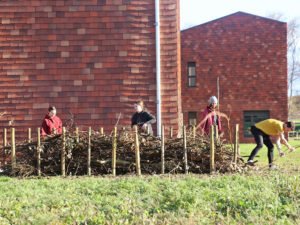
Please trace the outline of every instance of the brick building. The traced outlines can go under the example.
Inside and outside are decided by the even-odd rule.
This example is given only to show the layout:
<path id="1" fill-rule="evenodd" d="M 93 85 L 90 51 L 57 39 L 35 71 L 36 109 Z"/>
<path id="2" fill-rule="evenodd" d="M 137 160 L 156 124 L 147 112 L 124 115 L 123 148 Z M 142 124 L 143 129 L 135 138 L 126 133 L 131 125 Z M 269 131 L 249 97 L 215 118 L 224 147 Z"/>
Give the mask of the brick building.
<path id="1" fill-rule="evenodd" d="M 55 105 L 65 126 L 72 121 L 82 129 L 104 127 L 107 132 L 111 131 L 121 113 L 120 125 L 129 125 L 133 110 L 133 103 L 140 99 L 144 100 L 149 111 L 156 115 L 156 59 L 155 0 L 88 0 L 84 1 L 74 0 L 48 0 L 12 1 L 0 1 L 0 112 L 6 112 L 5 117 L 0 118 L 0 128 L 8 127 L 8 122 L 12 120 L 12 126 L 16 127 L 17 137 L 24 137 L 27 127 L 39 127 L 49 105 Z M 247 141 L 247 126 L 259 118 L 273 117 L 282 120 L 287 120 L 287 70 L 286 47 L 286 23 L 239 12 L 180 32 L 179 23 L 179 0 L 160 0 L 161 95 L 162 111 L 162 124 L 168 127 L 172 126 L 176 131 L 181 125 L 182 111 L 185 124 L 195 119 L 199 122 L 209 96 L 216 95 L 218 76 L 220 87 L 220 110 L 230 116 L 230 124 L 240 123 L 240 141 Z"/>
<path id="2" fill-rule="evenodd" d="M 240 141 L 245 142 L 252 141 L 252 138 L 247 138 L 249 135 L 248 127 L 256 121 L 269 117 L 281 120 L 286 122 L 288 113 L 287 100 L 287 27 L 286 23 L 241 12 L 238 12 L 219 19 L 181 31 L 181 54 L 182 76 L 182 107 L 185 123 L 201 122 L 202 113 L 207 105 L 209 97 L 213 95 L 218 96 L 217 81 L 219 77 L 219 91 L 220 111 L 226 113 L 230 118 L 230 125 L 240 123 Z M 226 120 L 221 120 L 226 131 L 228 127 Z"/>
<path id="3" fill-rule="evenodd" d="M 116 123 L 120 112 L 122 117 L 118 125 L 129 125 L 133 110 L 133 103 L 140 99 L 144 100 L 148 109 L 151 113 L 156 114 L 156 83 L 155 0 L 147 0 L 31 0 L 9 1 L 0 1 L 0 112 L 6 112 L 6 116 L 0 119 L 0 128 L 8 127 L 8 121 L 12 121 L 12 126 L 16 127 L 18 137 L 26 135 L 25 130 L 29 127 L 34 128 L 40 126 L 49 105 L 55 105 L 59 115 L 65 125 L 72 121 L 83 130 L 90 126 L 98 130 L 102 125 L 108 133 Z M 168 126 L 172 126 L 177 129 L 181 112 L 180 95 L 180 45 L 179 0 L 160 0 L 161 79 L 162 121 Z"/>

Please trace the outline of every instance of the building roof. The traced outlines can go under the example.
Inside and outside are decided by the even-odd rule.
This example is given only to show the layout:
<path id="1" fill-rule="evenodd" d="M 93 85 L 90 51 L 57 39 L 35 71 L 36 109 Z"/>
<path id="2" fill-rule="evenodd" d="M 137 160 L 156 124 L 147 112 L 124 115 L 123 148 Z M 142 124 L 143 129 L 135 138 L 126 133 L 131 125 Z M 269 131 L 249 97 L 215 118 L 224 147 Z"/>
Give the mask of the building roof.
<path id="1" fill-rule="evenodd" d="M 181 32 L 183 32 L 187 30 L 194 29 L 201 26 L 214 22 L 219 21 L 217 20 L 222 20 L 229 17 L 240 16 L 250 16 L 263 19 L 266 20 L 267 20 L 277 23 L 281 23 L 285 24 L 287 22 L 281 22 L 281 21 L 269 18 L 256 15 L 240 11 L 239 11 L 237 12 L 236 12 L 232 14 L 230 14 L 226 16 L 222 17 L 206 22 L 202 24 L 197 25 L 192 27 L 181 30 Z"/>

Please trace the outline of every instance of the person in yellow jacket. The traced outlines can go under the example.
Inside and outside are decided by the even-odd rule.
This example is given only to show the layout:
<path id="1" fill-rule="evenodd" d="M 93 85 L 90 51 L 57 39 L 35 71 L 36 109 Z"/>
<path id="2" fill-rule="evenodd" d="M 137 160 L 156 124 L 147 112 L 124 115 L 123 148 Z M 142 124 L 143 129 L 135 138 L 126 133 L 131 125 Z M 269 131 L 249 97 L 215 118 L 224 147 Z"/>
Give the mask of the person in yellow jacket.
<path id="1" fill-rule="evenodd" d="M 277 168 L 273 165 L 272 166 L 273 160 L 273 154 L 274 146 L 272 143 L 270 136 L 275 136 L 276 142 L 277 147 L 279 151 L 281 157 L 285 155 L 284 154 L 281 150 L 281 142 L 282 140 L 283 144 L 287 146 L 291 152 L 295 151 L 295 150 L 287 141 L 284 136 L 284 131 L 288 131 L 292 129 L 293 130 L 295 125 L 291 122 L 285 122 L 285 123 L 278 120 L 272 119 L 267 119 L 257 123 L 253 126 L 251 128 L 251 132 L 254 137 L 255 141 L 257 145 L 253 150 L 248 160 L 248 163 L 251 163 L 258 152 L 263 146 L 264 143 L 267 146 L 268 150 L 269 169 L 275 169 Z"/>

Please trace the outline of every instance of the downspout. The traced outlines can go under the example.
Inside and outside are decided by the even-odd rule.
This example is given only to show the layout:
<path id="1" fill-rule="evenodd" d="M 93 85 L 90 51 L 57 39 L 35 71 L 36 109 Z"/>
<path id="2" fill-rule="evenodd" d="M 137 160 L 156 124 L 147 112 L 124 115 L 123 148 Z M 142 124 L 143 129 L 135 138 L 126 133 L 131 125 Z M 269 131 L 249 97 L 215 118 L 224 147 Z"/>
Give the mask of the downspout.
<path id="1" fill-rule="evenodd" d="M 155 0 L 155 21 L 156 41 L 156 91 L 157 89 L 156 94 L 157 114 L 157 136 L 160 137 L 161 135 L 161 69 L 160 50 L 160 2 L 159 0 Z"/>

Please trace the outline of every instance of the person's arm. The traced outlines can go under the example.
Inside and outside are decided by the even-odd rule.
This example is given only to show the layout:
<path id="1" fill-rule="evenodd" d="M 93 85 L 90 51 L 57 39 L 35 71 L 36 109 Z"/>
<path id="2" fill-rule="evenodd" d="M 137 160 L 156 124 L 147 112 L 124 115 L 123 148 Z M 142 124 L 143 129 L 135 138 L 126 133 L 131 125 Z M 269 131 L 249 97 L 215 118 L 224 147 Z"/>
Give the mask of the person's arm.
<path id="1" fill-rule="evenodd" d="M 281 140 L 282 140 L 283 144 L 288 147 L 288 149 L 292 152 L 296 150 L 288 143 L 289 142 L 285 139 L 284 134 L 285 133 L 280 133 L 279 135 Z"/>
<path id="2" fill-rule="evenodd" d="M 156 120 L 155 116 L 147 112 L 146 113 L 146 122 L 144 123 L 148 124 L 152 124 L 156 122 Z"/>
<path id="3" fill-rule="evenodd" d="M 286 155 L 282 152 L 280 138 L 281 140 L 280 136 L 277 136 L 276 140 L 275 144 L 276 143 L 277 148 L 279 152 L 280 157 L 282 157 Z"/>

